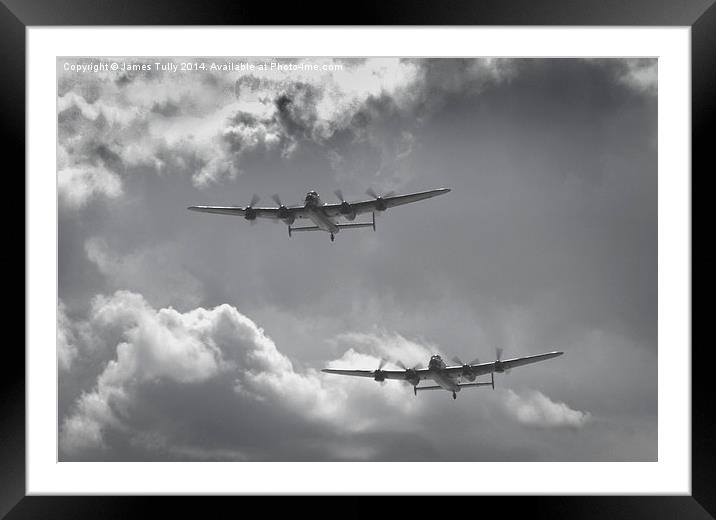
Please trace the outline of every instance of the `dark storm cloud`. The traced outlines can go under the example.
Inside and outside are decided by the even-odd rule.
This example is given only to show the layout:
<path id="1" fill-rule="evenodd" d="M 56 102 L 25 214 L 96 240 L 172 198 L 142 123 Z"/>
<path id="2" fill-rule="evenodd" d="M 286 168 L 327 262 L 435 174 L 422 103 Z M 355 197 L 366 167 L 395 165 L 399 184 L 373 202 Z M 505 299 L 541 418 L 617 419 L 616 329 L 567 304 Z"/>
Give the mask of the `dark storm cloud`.
<path id="1" fill-rule="evenodd" d="M 288 90 L 280 93 L 276 98 L 274 102 L 276 109 L 276 121 L 288 136 L 298 140 L 311 138 L 312 130 L 316 124 L 317 116 L 315 109 L 316 96 L 315 89 L 309 85 L 298 83 L 292 85 Z"/>
<path id="2" fill-rule="evenodd" d="M 177 102 L 169 100 L 165 100 L 165 101 L 161 103 L 157 103 L 152 107 L 151 111 L 159 114 L 165 117 L 173 117 L 178 116 L 181 112 L 181 104 Z"/>
<path id="3" fill-rule="evenodd" d="M 320 459 L 318 446 L 330 446 L 328 458 L 387 460 L 650 460 L 656 459 L 656 60 L 406 60 L 391 67 L 378 87 L 360 67 L 377 68 L 375 61 L 353 62 L 359 95 L 331 98 L 338 86 L 305 78 L 233 77 L 205 87 L 181 82 L 170 90 L 161 78 L 133 78 L 120 104 L 105 84 L 90 88 L 77 81 L 59 94 L 65 97 L 60 132 L 76 204 L 60 208 L 60 294 L 67 319 L 69 369 L 61 375 L 61 418 L 93 416 L 78 414 L 81 392 L 91 395 L 106 364 L 117 359 L 122 331 L 91 341 L 84 340 L 93 296 L 124 288 L 143 295 L 152 310 L 173 307 L 180 312 L 227 303 L 265 329 L 300 380 L 333 359 L 358 368 L 372 368 L 382 352 L 405 361 L 424 361 L 431 351 L 490 361 L 498 345 L 510 356 L 561 348 L 565 356 L 497 378 L 498 391 L 463 393 L 454 404 L 448 394 L 427 392 L 415 400 L 409 390 L 367 381 L 324 380 L 314 388 L 349 389 L 355 414 L 345 424 L 376 421 L 373 426 L 347 432 L 324 420 L 306 419 L 306 409 L 275 393 L 266 394 L 276 413 L 260 412 L 235 397 L 226 374 L 191 385 L 165 377 L 129 388 L 133 404 L 117 425 L 105 424 L 104 449 L 76 452 L 72 457 L 120 459 L 289 459 L 294 446 L 304 461 Z M 246 204 L 254 192 L 265 198 L 278 191 L 286 204 L 299 202 L 308 189 L 318 189 L 326 201 L 337 187 L 350 199 L 365 198 L 365 188 L 419 190 L 444 185 L 454 189 L 449 195 L 389 211 L 378 219 L 378 232 L 345 231 L 331 244 L 321 232 L 288 239 L 284 226 L 186 212 L 189 204 Z M 196 405 L 179 417 L 171 402 L 174 391 Z M 405 405 L 419 407 L 389 424 L 380 421 Z M 213 104 L 221 92 L 227 111 L 201 101 L 202 87 Z M 202 429 L 200 418 L 216 424 L 216 437 Z M 403 451 L 392 451 L 406 432 L 413 432 Z M 241 420 L 246 415 L 257 419 L 252 431 Z M 183 98 L 193 113 L 206 117 L 185 116 Z M 103 345 L 89 357 L 86 345 Z M 393 69 L 402 80 L 387 81 Z"/>
<path id="4" fill-rule="evenodd" d="M 379 172 L 383 161 L 396 160 L 404 148 L 399 145 L 405 141 L 404 130 L 414 124 L 415 114 L 398 108 L 391 94 L 384 92 L 376 96 L 372 95 L 361 101 L 345 107 L 345 111 L 337 115 L 330 121 L 321 120 L 318 113 L 318 106 L 328 95 L 325 88 L 301 82 L 295 82 L 279 89 L 270 100 L 275 109 L 270 116 L 260 119 L 240 111 L 231 120 L 232 125 L 247 129 L 260 127 L 265 128 L 280 139 L 280 149 L 284 155 L 300 147 L 311 147 L 331 160 L 334 169 L 342 172 L 346 169 Z M 232 149 L 237 150 L 244 148 L 244 132 L 226 132 L 225 137 L 231 144 Z M 266 82 L 255 78 L 251 81 L 243 78 L 236 84 L 254 91 L 266 88 Z"/>
<path id="5" fill-rule="evenodd" d="M 276 136 L 277 144 L 274 146 L 286 155 L 292 147 L 299 146 L 303 141 L 320 142 L 316 104 L 320 97 L 320 89 L 305 83 L 294 83 L 280 90 L 272 97 L 270 103 L 274 108 L 267 117 L 258 117 L 250 113 L 239 110 L 227 119 L 226 129 L 223 133 L 223 139 L 234 153 L 260 148 L 264 152 L 272 148 L 265 137 L 267 133 Z M 262 83 L 244 81 L 241 85 L 248 85 L 251 90 L 257 90 Z M 240 156 L 236 154 L 236 161 L 240 162 Z"/>

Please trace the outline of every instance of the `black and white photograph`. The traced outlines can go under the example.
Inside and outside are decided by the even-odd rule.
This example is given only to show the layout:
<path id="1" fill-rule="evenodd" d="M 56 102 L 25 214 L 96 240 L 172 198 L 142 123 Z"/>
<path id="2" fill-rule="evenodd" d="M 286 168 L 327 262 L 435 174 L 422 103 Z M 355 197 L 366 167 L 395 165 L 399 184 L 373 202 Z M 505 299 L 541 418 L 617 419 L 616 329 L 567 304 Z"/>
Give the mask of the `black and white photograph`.
<path id="1" fill-rule="evenodd" d="M 99 57 L 57 57 L 57 432 L 59 461 L 414 462 L 656 462 L 658 453 L 658 283 L 657 58 L 217 57 Z"/>

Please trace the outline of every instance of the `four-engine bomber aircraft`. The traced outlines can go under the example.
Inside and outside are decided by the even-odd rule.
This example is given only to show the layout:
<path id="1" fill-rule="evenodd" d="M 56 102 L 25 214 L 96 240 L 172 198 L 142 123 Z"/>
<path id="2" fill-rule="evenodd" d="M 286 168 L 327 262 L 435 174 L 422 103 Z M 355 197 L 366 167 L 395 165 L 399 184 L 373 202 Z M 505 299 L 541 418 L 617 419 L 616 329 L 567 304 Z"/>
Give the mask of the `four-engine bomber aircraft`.
<path id="1" fill-rule="evenodd" d="M 318 193 L 314 191 L 308 191 L 303 205 L 284 206 L 277 194 L 272 196 L 278 207 L 254 207 L 260 198 L 254 195 L 247 207 L 205 206 L 189 206 L 189 210 L 201 212 L 240 216 L 253 223 L 256 218 L 265 218 L 282 221 L 287 224 L 289 237 L 295 232 L 314 231 L 324 231 L 330 233 L 331 242 L 334 240 L 334 235 L 343 229 L 372 227 L 375 232 L 375 211 L 382 212 L 389 208 L 437 196 L 451 191 L 448 187 L 403 195 L 387 194 L 379 197 L 373 190 L 366 191 L 373 199 L 350 203 L 345 200 L 340 190 L 334 192 L 341 202 L 332 204 L 322 202 Z M 372 213 L 372 221 L 363 223 L 338 223 L 339 218 L 344 218 L 349 221 L 355 220 L 356 216 L 364 213 Z M 308 219 L 313 222 L 314 226 L 291 227 L 296 219 Z"/>
<path id="2" fill-rule="evenodd" d="M 501 360 L 502 349 L 497 349 L 496 361 L 487 363 L 481 363 L 476 359 L 466 364 L 454 356 L 453 361 L 459 364 L 448 367 L 439 355 L 433 355 L 430 359 L 428 369 L 423 369 L 419 365 L 413 368 L 407 368 L 400 362 L 396 362 L 403 370 L 398 371 L 390 370 L 382 370 L 386 360 L 382 360 L 377 370 L 360 370 L 322 369 L 325 373 L 373 378 L 375 381 L 382 382 L 388 379 L 406 381 L 413 385 L 415 396 L 418 391 L 443 389 L 452 392 L 453 399 L 456 399 L 456 394 L 464 387 L 492 386 L 494 391 L 494 372 L 501 373 L 517 367 L 553 358 L 564 354 L 558 351 L 505 360 Z M 477 376 L 490 374 L 492 379 L 488 382 L 475 382 Z M 418 386 L 421 380 L 431 379 L 436 382 L 436 386 Z"/>

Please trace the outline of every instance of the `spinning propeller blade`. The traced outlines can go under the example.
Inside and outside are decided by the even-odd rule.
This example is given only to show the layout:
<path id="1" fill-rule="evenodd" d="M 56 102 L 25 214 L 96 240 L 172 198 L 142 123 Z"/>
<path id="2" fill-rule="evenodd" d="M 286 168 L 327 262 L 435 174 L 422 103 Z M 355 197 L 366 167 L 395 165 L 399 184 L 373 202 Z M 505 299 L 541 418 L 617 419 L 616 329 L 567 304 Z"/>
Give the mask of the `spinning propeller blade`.
<path id="1" fill-rule="evenodd" d="M 468 363 L 464 363 L 458 356 L 454 356 L 451 360 L 458 364 L 464 366 L 469 366 L 477 364 L 479 364 L 479 358 L 475 358 Z"/>
<path id="2" fill-rule="evenodd" d="M 396 360 L 395 363 L 397 365 L 402 369 L 407 371 L 408 370 L 418 370 L 422 368 L 422 367 L 421 363 L 418 363 L 411 368 L 406 367 L 404 363 L 400 360 Z"/>
<path id="3" fill-rule="evenodd" d="M 249 221 L 252 225 L 255 224 L 256 214 L 253 207 L 261 198 L 256 194 L 254 194 L 251 199 L 248 205 L 244 209 L 245 213 L 244 218 Z"/>
<path id="4" fill-rule="evenodd" d="M 496 351 L 496 363 L 500 363 L 502 360 L 503 348 L 497 346 Z M 508 374 L 510 373 L 510 369 L 504 369 L 502 370 L 497 370 L 500 372 L 504 372 Z"/>
<path id="5" fill-rule="evenodd" d="M 374 380 L 379 382 L 382 384 L 386 383 L 385 382 L 385 378 L 383 374 L 382 373 L 382 369 L 385 365 L 387 361 L 385 358 L 380 358 L 378 367 L 374 372 Z"/>

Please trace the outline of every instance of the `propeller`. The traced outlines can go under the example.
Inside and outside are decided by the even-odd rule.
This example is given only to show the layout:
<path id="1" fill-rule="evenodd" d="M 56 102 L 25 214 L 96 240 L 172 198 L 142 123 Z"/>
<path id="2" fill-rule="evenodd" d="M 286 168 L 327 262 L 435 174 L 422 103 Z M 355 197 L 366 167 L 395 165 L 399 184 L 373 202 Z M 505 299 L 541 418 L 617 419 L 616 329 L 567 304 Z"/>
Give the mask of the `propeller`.
<path id="1" fill-rule="evenodd" d="M 254 194 L 251 199 L 250 203 L 244 208 L 244 219 L 251 221 L 252 225 L 255 221 L 256 217 L 256 212 L 253 206 L 261 199 L 257 194 Z"/>
<path id="2" fill-rule="evenodd" d="M 503 366 L 502 361 L 503 348 L 497 346 L 496 351 L 496 358 L 494 371 L 501 373 L 503 372 L 510 373 L 509 369 L 506 370 Z"/>
<path id="3" fill-rule="evenodd" d="M 334 192 L 337 197 L 341 203 L 340 210 L 340 214 L 345 216 L 347 215 L 351 215 L 355 216 L 355 212 L 352 207 L 350 203 L 346 202 L 341 190 L 337 188 Z"/>
<path id="4" fill-rule="evenodd" d="M 471 366 L 469 365 L 479 364 L 479 358 L 474 358 L 473 360 L 466 364 L 462 362 L 460 358 L 457 356 L 455 356 L 451 359 L 458 364 L 465 366 Z"/>
<path id="5" fill-rule="evenodd" d="M 278 193 L 271 196 L 275 203 L 279 205 L 278 211 L 277 216 L 278 214 L 279 219 L 286 220 L 291 220 L 292 215 L 290 211 L 282 202 Z"/>
<path id="6" fill-rule="evenodd" d="M 367 194 L 375 199 L 376 203 L 376 210 L 381 211 L 385 211 L 387 208 L 387 202 L 383 199 L 394 196 L 395 192 L 391 191 L 382 196 L 377 195 L 375 191 L 371 187 L 366 191 L 366 195 Z"/>
<path id="7" fill-rule="evenodd" d="M 385 381 L 385 375 L 382 369 L 385 365 L 387 361 L 385 358 L 381 358 L 379 362 L 378 368 L 374 371 L 374 380 L 382 383 L 383 382 Z"/>
<path id="8" fill-rule="evenodd" d="M 472 365 L 479 363 L 479 358 L 475 358 L 467 364 L 462 361 L 458 356 L 454 356 L 452 359 L 456 364 L 462 365 L 462 375 L 471 381 L 475 381 L 474 380 L 476 376 L 473 374 Z"/>
<path id="9" fill-rule="evenodd" d="M 411 368 L 406 367 L 404 363 L 398 360 L 399 361 L 394 362 L 402 369 L 406 372 L 405 379 L 414 386 L 417 386 L 420 381 L 420 379 L 416 371 L 423 367 L 420 363 L 416 364 Z"/>
<path id="10" fill-rule="evenodd" d="M 418 370 L 422 368 L 423 368 L 421 363 L 418 363 L 411 368 L 406 367 L 405 364 L 398 360 L 398 361 L 395 362 L 398 366 L 404 370 L 408 371 L 411 370 Z"/>

